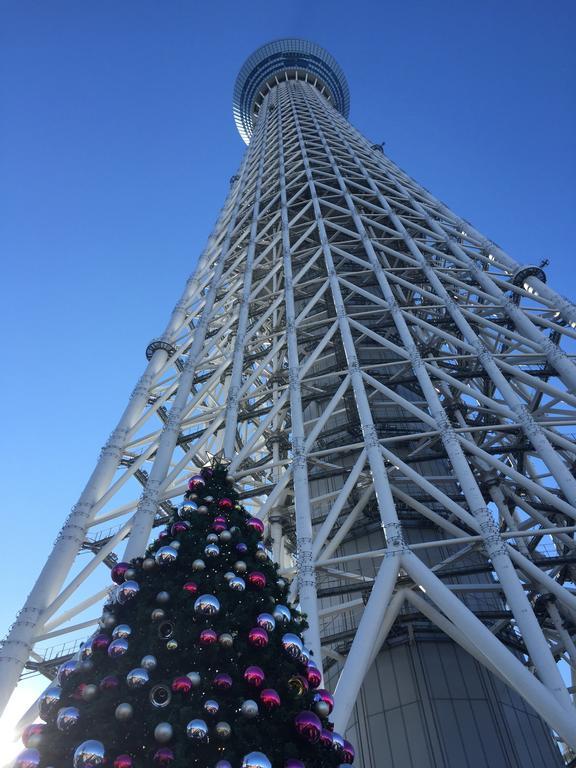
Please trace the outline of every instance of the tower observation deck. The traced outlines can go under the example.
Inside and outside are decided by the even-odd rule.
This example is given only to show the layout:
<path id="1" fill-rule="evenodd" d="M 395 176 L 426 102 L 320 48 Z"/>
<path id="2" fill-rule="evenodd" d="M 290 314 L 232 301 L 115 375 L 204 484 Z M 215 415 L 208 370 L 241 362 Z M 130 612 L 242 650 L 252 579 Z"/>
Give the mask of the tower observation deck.
<path id="1" fill-rule="evenodd" d="M 330 53 L 307 41 L 287 38 L 262 46 L 243 64 L 234 88 L 233 116 L 247 149 L 210 240 L 160 336 L 147 347 L 147 365 L 0 654 L 1 689 L 7 697 L 23 670 L 37 666 L 48 638 L 85 631 L 90 598 L 76 596 L 90 584 L 97 602 L 108 565 L 142 555 L 154 526 L 165 517 L 206 455 L 221 452 L 229 461 L 246 506 L 266 523 L 267 544 L 310 624 L 306 640 L 331 687 L 336 688 L 335 727 L 357 745 L 357 768 L 550 768 L 570 764 L 576 749 L 576 712 L 569 680 L 576 667 L 576 444 L 576 365 L 568 351 L 576 336 L 576 306 L 548 285 L 541 265 L 522 265 L 406 174 L 382 150 L 348 123 L 350 96 L 345 75 Z M 75 568 L 76 554 L 90 550 L 91 561 Z"/>

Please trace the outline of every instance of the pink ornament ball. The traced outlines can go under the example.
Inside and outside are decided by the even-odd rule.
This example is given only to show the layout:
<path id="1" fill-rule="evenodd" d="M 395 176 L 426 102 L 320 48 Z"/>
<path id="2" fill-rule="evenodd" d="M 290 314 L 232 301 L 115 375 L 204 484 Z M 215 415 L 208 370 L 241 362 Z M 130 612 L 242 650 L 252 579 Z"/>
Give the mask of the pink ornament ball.
<path id="1" fill-rule="evenodd" d="M 249 529 L 258 533 L 261 537 L 264 532 L 264 524 L 259 518 L 252 517 L 247 520 L 246 525 Z"/>
<path id="2" fill-rule="evenodd" d="M 204 629 L 200 634 L 199 641 L 202 646 L 207 647 L 217 643 L 218 639 L 218 635 L 214 630 L 210 629 Z"/>
<path id="3" fill-rule="evenodd" d="M 111 639 L 108 635 L 102 633 L 95 636 L 92 640 L 92 648 L 97 651 L 106 651 L 109 645 L 110 645 Z"/>
<path id="4" fill-rule="evenodd" d="M 260 694 L 260 701 L 265 709 L 269 711 L 275 710 L 281 706 L 281 699 L 279 693 L 274 689 L 263 689 Z"/>
<path id="5" fill-rule="evenodd" d="M 198 586 L 195 582 L 191 581 L 184 583 L 182 589 L 191 595 L 196 595 L 198 591 Z"/>
<path id="6" fill-rule="evenodd" d="M 345 740 L 344 741 L 343 753 L 341 757 L 343 764 L 352 764 L 354 760 L 355 756 L 355 749 L 349 741 Z"/>
<path id="7" fill-rule="evenodd" d="M 133 768 L 134 763 L 133 759 L 130 755 L 126 754 L 121 754 L 116 757 L 113 762 L 113 768 Z"/>
<path id="8" fill-rule="evenodd" d="M 187 531 L 191 527 L 187 521 L 178 521 L 171 526 L 171 535 L 176 536 Z"/>
<path id="9" fill-rule="evenodd" d="M 118 689 L 119 681 L 117 677 L 113 675 L 110 675 L 103 677 L 99 684 L 100 691 L 107 692 L 112 691 Z"/>
<path id="10" fill-rule="evenodd" d="M 231 676 L 226 673 L 218 673 L 213 680 L 213 685 L 215 689 L 222 690 L 228 690 L 232 687 L 233 681 Z"/>
<path id="11" fill-rule="evenodd" d="M 319 741 L 322 730 L 322 725 L 319 717 L 309 710 L 298 713 L 294 719 L 294 723 L 296 732 L 301 738 L 313 745 Z"/>
<path id="12" fill-rule="evenodd" d="M 247 581 L 249 585 L 256 589 L 263 589 L 266 585 L 266 576 L 262 572 L 258 571 L 254 571 L 249 573 L 247 577 Z"/>
<path id="13" fill-rule="evenodd" d="M 192 690 L 193 686 L 192 682 L 188 676 L 179 676 L 173 679 L 171 684 L 171 688 L 174 693 L 185 695 L 189 694 Z"/>
<path id="14" fill-rule="evenodd" d="M 121 584 L 124 580 L 126 571 L 132 566 L 126 562 L 120 562 L 113 566 L 111 570 L 111 579 L 117 584 Z"/>
<path id="15" fill-rule="evenodd" d="M 246 668 L 243 676 L 245 681 L 252 687 L 258 688 L 264 683 L 265 677 L 265 673 L 260 667 L 256 666 L 250 666 Z"/>
<path id="16" fill-rule="evenodd" d="M 248 642 L 255 647 L 260 648 L 267 647 L 269 640 L 268 633 L 263 629 L 259 627 L 255 627 L 250 630 L 248 637 Z"/>
<path id="17" fill-rule="evenodd" d="M 200 475 L 195 475 L 189 480 L 188 484 L 189 490 L 193 492 L 197 492 L 205 487 L 205 479 Z"/>
<path id="18" fill-rule="evenodd" d="M 313 700 L 315 704 L 319 702 L 324 702 L 328 707 L 328 711 L 330 715 L 334 707 L 334 700 L 332 694 L 328 691 L 324 689 L 317 689 L 314 693 Z"/>
<path id="19" fill-rule="evenodd" d="M 233 509 L 234 505 L 231 499 L 226 497 L 222 497 L 218 502 L 218 508 L 223 511 L 229 511 Z"/>
<path id="20" fill-rule="evenodd" d="M 306 670 L 306 676 L 310 687 L 314 689 L 318 687 L 322 681 L 322 677 L 320 672 L 316 666 L 311 666 L 309 663 Z"/>
<path id="21" fill-rule="evenodd" d="M 227 523 L 226 519 L 222 516 L 218 516 L 214 518 L 212 528 L 215 533 L 221 533 L 225 530 L 227 530 Z"/>
<path id="22" fill-rule="evenodd" d="M 39 740 L 46 726 L 42 723 L 34 723 L 27 725 L 22 734 L 22 741 L 25 747 L 33 747 L 35 746 L 34 742 Z"/>
<path id="23" fill-rule="evenodd" d="M 165 747 L 161 747 L 154 753 L 153 758 L 154 764 L 162 768 L 166 768 L 171 765 L 174 761 L 175 757 L 173 752 L 171 748 Z"/>

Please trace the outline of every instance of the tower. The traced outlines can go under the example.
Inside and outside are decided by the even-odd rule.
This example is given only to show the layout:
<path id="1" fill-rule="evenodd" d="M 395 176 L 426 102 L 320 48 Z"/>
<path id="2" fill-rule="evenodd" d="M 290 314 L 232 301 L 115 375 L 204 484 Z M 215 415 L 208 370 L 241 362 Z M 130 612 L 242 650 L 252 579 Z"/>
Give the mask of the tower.
<path id="1" fill-rule="evenodd" d="M 576 366 L 564 350 L 576 336 L 576 307 L 547 286 L 542 267 L 520 265 L 410 178 L 348 122 L 349 94 L 344 72 L 326 51 L 303 40 L 280 40 L 261 47 L 243 65 L 234 90 L 234 119 L 248 147 L 210 241 L 161 335 L 146 348 L 147 365 L 2 650 L 0 691 L 7 697 L 25 666 L 51 675 L 57 659 L 37 652 L 57 638 L 80 636 L 95 619 L 90 609 L 103 598 L 101 573 L 116 561 L 141 555 L 154 525 L 165 517 L 196 467 L 212 452 L 228 456 L 247 505 L 267 523 L 269 543 L 310 623 L 308 642 L 336 690 L 336 726 L 343 731 L 348 723 L 360 753 L 358 766 L 553 766 L 563 764 L 550 732 L 575 750 L 576 717 L 567 682 L 576 662 L 574 572 L 576 498 L 574 425 Z M 80 550 L 92 553 L 88 563 L 75 561 Z"/>

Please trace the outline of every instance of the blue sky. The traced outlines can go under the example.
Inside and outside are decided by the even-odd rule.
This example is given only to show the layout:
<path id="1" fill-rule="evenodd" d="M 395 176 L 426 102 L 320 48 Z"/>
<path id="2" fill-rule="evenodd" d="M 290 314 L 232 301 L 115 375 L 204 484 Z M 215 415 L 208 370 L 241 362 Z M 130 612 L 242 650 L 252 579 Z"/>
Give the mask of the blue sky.
<path id="1" fill-rule="evenodd" d="M 98 2 L 6 0 L 0 5 L 0 250 L 3 260 L 2 298 L 4 406 L 0 496 L 4 527 L 3 578 L 11 580 L 0 605 L 0 635 L 4 633 L 25 598 L 67 512 L 76 499 L 145 362 L 145 346 L 161 329 L 209 234 L 245 148 L 231 118 L 231 94 L 235 76 L 245 58 L 260 44 L 282 36 L 306 37 L 323 45 L 336 57 L 350 80 L 352 122 L 374 141 L 384 141 L 392 159 L 521 262 L 534 263 L 549 257 L 548 280 L 569 296 L 576 296 L 573 230 L 576 117 L 574 97 L 576 6 L 567 0 L 546 5 L 532 0 L 356 2 L 193 2 L 189 0 L 102 0 Z"/>

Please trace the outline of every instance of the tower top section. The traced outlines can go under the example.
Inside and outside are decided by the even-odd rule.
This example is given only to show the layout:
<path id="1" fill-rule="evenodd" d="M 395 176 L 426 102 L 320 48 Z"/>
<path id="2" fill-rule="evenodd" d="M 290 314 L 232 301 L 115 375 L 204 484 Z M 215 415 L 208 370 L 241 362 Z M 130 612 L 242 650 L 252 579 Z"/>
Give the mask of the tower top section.
<path id="1" fill-rule="evenodd" d="M 266 93 L 281 80 L 305 80 L 317 88 L 344 117 L 348 117 L 350 100 L 348 84 L 345 75 L 333 56 L 320 46 L 307 40 L 288 38 L 270 42 L 262 46 L 249 56 L 240 71 L 235 84 L 233 96 L 233 110 L 235 122 L 243 140 L 248 144 L 252 131 L 253 118 L 257 115 Z"/>

